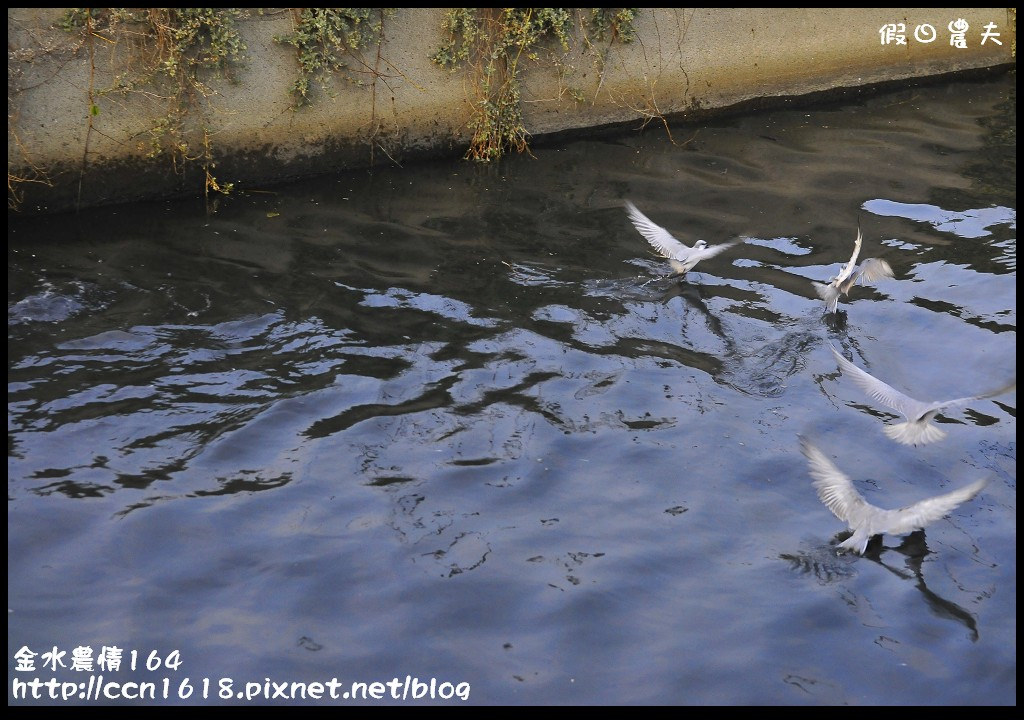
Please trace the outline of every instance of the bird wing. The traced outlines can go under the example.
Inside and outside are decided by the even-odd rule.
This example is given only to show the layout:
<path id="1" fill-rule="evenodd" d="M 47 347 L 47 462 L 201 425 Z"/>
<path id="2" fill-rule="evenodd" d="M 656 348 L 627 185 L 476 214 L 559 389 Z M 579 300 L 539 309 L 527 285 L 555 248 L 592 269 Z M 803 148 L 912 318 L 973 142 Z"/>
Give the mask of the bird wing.
<path id="1" fill-rule="evenodd" d="M 871 507 L 855 489 L 850 478 L 840 471 L 819 449 L 806 439 L 801 437 L 801 449 L 808 461 L 809 469 L 818 497 L 835 516 L 844 522 L 848 522 L 853 514 Z"/>
<path id="2" fill-rule="evenodd" d="M 972 396 L 952 400 L 938 401 L 928 404 L 924 412 L 933 411 L 940 412 L 947 409 L 969 404 L 974 401 L 997 396 L 1015 389 L 1016 385 L 1016 381 L 1014 380 L 1006 385 L 992 391 Z"/>
<path id="3" fill-rule="evenodd" d="M 900 392 L 856 366 L 840 354 L 835 347 L 830 345 L 832 351 L 841 368 L 862 390 L 875 399 L 903 414 L 908 420 L 917 421 L 930 413 L 938 413 L 950 408 L 961 406 L 977 400 L 997 396 L 1016 388 L 1015 380 L 995 390 L 982 394 L 955 399 L 930 402 L 917 400 Z"/>
<path id="4" fill-rule="evenodd" d="M 732 247 L 745 242 L 745 237 L 732 241 L 696 250 L 689 251 L 691 259 L 696 257 L 696 262 L 711 258 Z"/>
<path id="5" fill-rule="evenodd" d="M 888 262 L 879 258 L 868 258 L 861 265 L 858 274 L 858 278 L 864 282 L 873 282 L 882 278 L 890 278 L 894 277 L 894 273 Z"/>
<path id="6" fill-rule="evenodd" d="M 838 298 L 839 294 L 839 290 L 834 284 L 828 284 L 812 281 L 812 284 L 820 298 L 830 304 Z"/>
<path id="7" fill-rule="evenodd" d="M 851 277 L 856 267 L 856 261 L 861 249 L 862 243 L 862 234 L 860 226 L 858 221 L 858 231 L 853 252 L 848 263 L 844 264 L 841 268 L 839 272 L 832 281 L 836 286 L 841 285 L 844 281 Z"/>
<path id="8" fill-rule="evenodd" d="M 881 531 L 893 534 L 903 534 L 923 527 L 945 516 L 958 506 L 976 496 L 987 485 L 988 479 L 982 479 L 960 489 L 924 500 L 893 512 L 890 525 Z"/>
<path id="9" fill-rule="evenodd" d="M 913 420 L 931 409 L 930 404 L 919 401 L 902 393 L 858 367 L 844 357 L 830 343 L 830 348 L 844 374 L 848 375 L 863 391 L 876 400 L 901 413 L 908 419 Z"/>
<path id="10" fill-rule="evenodd" d="M 629 218 L 641 235 L 661 254 L 667 258 L 685 261 L 690 257 L 691 249 L 676 239 L 664 228 L 656 224 L 636 208 L 630 201 L 626 200 L 625 205 Z"/>

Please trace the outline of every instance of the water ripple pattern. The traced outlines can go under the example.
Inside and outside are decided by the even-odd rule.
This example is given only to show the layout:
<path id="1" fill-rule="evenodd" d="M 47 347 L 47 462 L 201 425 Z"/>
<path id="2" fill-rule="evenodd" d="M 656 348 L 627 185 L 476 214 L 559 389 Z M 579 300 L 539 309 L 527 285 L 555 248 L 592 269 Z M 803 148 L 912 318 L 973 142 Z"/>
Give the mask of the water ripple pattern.
<path id="1" fill-rule="evenodd" d="M 879 430 L 895 417 L 842 377 L 829 346 L 913 397 L 961 397 L 1005 385 L 1016 373 L 1015 85 L 1011 77 L 889 92 L 836 105 L 768 111 L 692 126 L 673 119 L 674 144 L 657 127 L 544 146 L 488 169 L 449 161 L 357 172 L 227 197 L 209 215 L 193 201 L 101 209 L 66 217 L 10 218 L 8 247 L 9 653 L 115 645 L 142 653 L 180 651 L 185 675 L 259 682 L 382 681 L 409 675 L 471 685 L 473 704 L 1016 704 L 1016 395 L 1009 391 L 936 418 L 947 437 L 926 447 L 897 446 Z M 876 539 L 861 557 L 836 556 L 841 527 L 816 497 L 796 437 L 808 434 L 872 504 L 892 508 L 989 478 L 985 491 L 924 531 Z M 748 239 L 675 280 L 628 220 L 626 197 L 686 245 Z M 811 282 L 827 282 L 847 259 L 860 221 L 865 257 L 885 258 L 896 277 L 852 289 L 828 318 Z M 161 679 L 141 670 L 120 672 L 119 682 Z M 57 668 L 61 680 L 81 680 L 73 669 Z"/>

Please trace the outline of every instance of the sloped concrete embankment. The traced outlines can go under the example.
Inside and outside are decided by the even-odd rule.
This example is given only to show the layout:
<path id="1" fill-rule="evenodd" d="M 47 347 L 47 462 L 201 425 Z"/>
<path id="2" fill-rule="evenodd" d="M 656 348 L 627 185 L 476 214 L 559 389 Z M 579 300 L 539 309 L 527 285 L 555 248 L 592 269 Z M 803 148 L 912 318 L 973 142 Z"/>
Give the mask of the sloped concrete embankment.
<path id="1" fill-rule="evenodd" d="M 804 96 L 825 91 L 1013 65 L 1015 50 L 1014 9 L 931 9 L 645 9 L 637 12 L 633 43 L 577 41 L 567 54 L 556 46 L 521 64 L 523 121 L 532 138 L 621 123 L 639 124 L 719 111 L 752 100 Z M 364 85 L 337 80 L 310 105 L 296 109 L 290 90 L 298 72 L 294 48 L 274 40 L 294 29 L 295 13 L 250 14 L 237 23 L 247 50 L 232 79 L 211 78 L 208 93 L 191 108 L 208 130 L 217 181 L 247 188 L 313 174 L 429 155 L 462 155 L 471 137 L 467 125 L 478 91 L 467 73 L 439 68 L 430 58 L 443 43 L 443 9 L 401 9 L 383 21 L 383 42 L 362 52 Z M 83 42 L 83 32 L 69 33 L 58 26 L 63 9 L 9 9 L 9 185 L 20 199 L 20 212 L 46 212 L 203 190 L 205 176 L 199 163 L 171 163 L 166 156 L 150 157 L 150 132 L 167 111 L 166 101 L 151 92 L 110 93 L 120 72 L 117 43 L 106 37 Z M 204 144 L 203 137 L 188 138 L 190 153 Z M 953 34 L 965 26 L 961 48 Z"/>

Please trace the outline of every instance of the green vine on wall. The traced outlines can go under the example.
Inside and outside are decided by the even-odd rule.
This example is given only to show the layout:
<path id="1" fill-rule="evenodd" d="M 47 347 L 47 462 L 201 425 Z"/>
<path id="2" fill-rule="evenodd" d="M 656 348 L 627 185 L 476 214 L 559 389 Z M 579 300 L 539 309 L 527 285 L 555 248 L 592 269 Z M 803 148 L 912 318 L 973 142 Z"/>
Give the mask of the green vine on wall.
<path id="1" fill-rule="evenodd" d="M 64 11 L 63 27 L 70 32 L 80 30 L 89 52 L 88 125 L 81 171 L 84 178 L 95 121 L 110 106 L 102 100 L 115 94 L 138 93 L 167 109 L 149 129 L 149 157 L 167 156 L 179 175 L 188 162 L 199 162 L 205 172 L 205 192 L 230 192 L 232 184 L 219 182 L 214 174 L 213 131 L 205 119 L 203 102 L 216 93 L 205 83 L 211 72 L 232 79 L 232 70 L 243 59 L 246 48 L 236 28 L 236 21 L 248 14 L 243 8 L 73 8 Z M 447 69 L 467 68 L 473 77 L 476 95 L 468 125 L 473 136 L 465 158 L 486 162 L 500 158 L 507 151 L 527 152 L 530 135 L 523 122 L 520 70 L 526 61 L 539 61 L 543 51 L 560 73 L 559 95 L 566 91 L 579 103 L 584 99 L 578 91 L 560 85 L 568 70 L 563 60 L 578 39 L 586 49 L 593 51 L 592 39 L 628 43 L 635 39 L 635 8 L 464 8 L 449 10 L 443 20 L 444 43 L 430 59 Z M 314 102 L 316 83 L 326 93 L 334 74 L 341 71 L 346 80 L 372 89 L 371 148 L 378 146 L 388 154 L 380 140 L 383 127 L 377 116 L 377 81 L 390 87 L 389 78 L 405 75 L 382 57 L 384 18 L 394 16 L 394 8 L 293 8 L 276 11 L 292 13 L 293 32 L 273 38 L 296 49 L 299 74 L 291 88 L 295 109 Z M 110 49 L 112 59 L 126 69 L 118 74 L 110 88 L 95 88 L 97 48 Z M 364 59 L 363 50 L 376 43 L 376 58 Z M 23 183 L 33 178 L 13 178 Z"/>
<path id="2" fill-rule="evenodd" d="M 213 133 L 200 110 L 200 102 L 214 94 L 204 80 L 210 72 L 231 78 L 232 66 L 242 60 L 246 48 L 237 31 L 235 21 L 246 14 L 240 8 L 71 8 L 65 12 L 63 25 L 69 32 L 82 27 L 92 63 L 96 40 L 109 44 L 116 50 L 123 46 L 127 49 L 126 70 L 117 75 L 111 87 L 97 91 L 89 82 L 89 130 L 91 134 L 93 119 L 102 112 L 96 97 L 117 93 L 140 93 L 165 104 L 166 112 L 149 130 L 150 142 L 149 157 L 167 156 L 179 174 L 187 161 L 199 161 L 205 173 L 205 192 L 230 192 L 232 184 L 219 182 L 212 171 L 216 167 L 211 139 Z M 198 130 L 200 140 L 195 147 L 188 141 L 193 126 Z"/>
<path id="3" fill-rule="evenodd" d="M 608 37 L 613 41 L 618 40 L 624 43 L 631 43 L 636 37 L 634 22 L 637 8 L 593 8 L 591 12 L 590 24 L 597 39 L 602 40 Z"/>
<path id="4" fill-rule="evenodd" d="M 311 82 L 318 79 L 322 88 L 326 93 L 329 80 L 336 71 L 349 70 L 345 78 L 358 85 L 367 84 L 357 73 L 376 75 L 375 71 L 359 55 L 360 50 L 381 40 L 384 16 L 393 16 L 395 10 L 384 8 L 303 8 L 298 13 L 292 33 L 273 38 L 279 43 L 293 45 L 297 51 L 300 74 L 291 89 L 298 106 L 311 104 Z M 353 73 L 349 64 L 353 59 L 364 69 Z"/>
<path id="5" fill-rule="evenodd" d="M 477 92 L 468 126 L 473 136 L 465 158 L 485 162 L 497 160 L 507 151 L 527 151 L 529 134 L 523 122 L 519 67 L 523 60 L 539 60 L 538 50 L 546 42 L 556 41 L 564 53 L 569 51 L 577 18 L 575 8 L 460 8 L 448 11 L 442 24 L 448 39 L 431 59 L 442 67 L 454 69 L 461 65 L 470 69 Z M 590 11 L 589 22 L 579 22 L 599 39 L 609 35 L 612 41 L 631 42 L 635 36 L 633 23 L 635 8 L 595 8 Z"/>

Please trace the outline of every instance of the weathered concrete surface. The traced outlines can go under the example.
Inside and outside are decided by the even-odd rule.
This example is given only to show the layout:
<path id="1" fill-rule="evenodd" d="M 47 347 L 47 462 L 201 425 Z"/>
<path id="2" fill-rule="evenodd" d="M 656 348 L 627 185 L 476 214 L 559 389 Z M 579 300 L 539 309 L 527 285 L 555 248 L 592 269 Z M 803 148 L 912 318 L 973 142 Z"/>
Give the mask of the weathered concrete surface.
<path id="1" fill-rule="evenodd" d="M 714 111 L 759 98 L 775 98 L 1008 65 L 1015 62 L 1015 10 L 1007 9 L 644 9 L 636 17 L 637 40 L 630 44 L 578 41 L 567 55 L 555 47 L 522 64 L 524 123 L 534 137 L 604 125 Z M 289 90 L 298 73 L 293 47 L 275 42 L 274 37 L 292 31 L 292 11 L 250 16 L 239 23 L 248 56 L 234 79 L 210 79 L 211 96 L 200 98 L 194 112 L 211 129 L 217 180 L 246 188 L 317 173 L 431 154 L 460 155 L 466 148 L 474 88 L 468 74 L 440 69 L 428 59 L 441 46 L 443 9 L 401 9 L 384 23 L 384 43 L 363 53 L 365 85 L 361 87 L 339 78 L 326 94 L 318 91 L 314 105 L 295 110 Z M 202 192 L 204 176 L 198 162 L 175 167 L 165 158 L 148 158 L 150 129 L 167 113 L 166 101 L 149 93 L 101 92 L 111 87 L 126 58 L 125 45 L 54 28 L 64 9 L 13 9 L 9 9 L 9 178 L 30 178 L 44 182 L 14 182 L 25 212 L 43 212 L 185 192 Z M 905 44 L 883 44 L 880 30 L 889 23 L 905 24 Z M 967 22 L 966 49 L 951 46 L 948 24 L 961 18 Z M 934 27 L 937 36 L 930 44 L 915 39 L 915 28 L 926 23 Z M 198 134 L 189 138 L 189 155 L 198 154 L 203 139 Z M 991 22 L 1001 44 L 981 37 Z M 90 96 L 101 111 L 89 124 Z"/>

